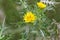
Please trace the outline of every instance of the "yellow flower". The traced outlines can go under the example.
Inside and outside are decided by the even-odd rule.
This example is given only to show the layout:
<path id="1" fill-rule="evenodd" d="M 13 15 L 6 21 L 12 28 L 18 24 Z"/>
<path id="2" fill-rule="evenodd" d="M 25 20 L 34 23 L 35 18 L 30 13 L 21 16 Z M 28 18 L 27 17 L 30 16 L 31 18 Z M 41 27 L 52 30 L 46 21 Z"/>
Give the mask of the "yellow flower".
<path id="1" fill-rule="evenodd" d="M 24 20 L 26 23 L 33 22 L 36 20 L 36 16 L 31 12 L 27 12 L 23 17 L 24 17 Z"/>
<path id="2" fill-rule="evenodd" d="M 42 8 L 46 8 L 46 4 L 45 4 L 41 2 L 37 2 L 37 5 L 38 7 L 44 9 Z"/>

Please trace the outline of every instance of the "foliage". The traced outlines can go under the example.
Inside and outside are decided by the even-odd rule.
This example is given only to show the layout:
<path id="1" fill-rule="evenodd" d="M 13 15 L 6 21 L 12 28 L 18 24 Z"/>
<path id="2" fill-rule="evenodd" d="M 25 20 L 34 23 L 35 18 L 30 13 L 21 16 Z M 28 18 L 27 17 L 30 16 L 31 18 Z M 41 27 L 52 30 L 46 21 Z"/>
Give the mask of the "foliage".
<path id="1" fill-rule="evenodd" d="M 37 2 L 39 2 L 39 0 L 37 1 L 37 0 L 4 0 L 2 1 L 2 7 L 3 7 L 5 14 L 6 18 L 5 18 L 5 22 L 4 23 L 5 24 L 4 27 L 6 27 L 6 29 L 5 30 L 3 30 L 4 31 L 3 34 L 4 34 L 4 37 L 1 40 L 36 40 L 37 38 L 39 40 L 41 39 L 42 40 L 44 38 L 44 40 L 49 40 L 47 39 L 48 37 L 51 38 L 52 35 L 54 35 L 53 37 L 56 37 L 57 36 L 57 28 L 55 24 L 52 24 L 52 20 L 48 18 L 48 16 L 46 15 L 46 11 L 49 11 L 47 9 L 48 6 L 45 4 L 44 3 L 41 3 L 41 5 L 37 5 Z M 34 19 L 33 21 L 35 22 L 31 22 L 31 20 L 30 20 L 31 18 L 29 20 L 28 24 L 27 22 L 25 22 L 26 19 L 23 18 L 23 16 L 26 17 L 27 16 L 27 18 L 29 18 L 29 16 L 31 16 L 32 15 L 33 17 L 35 17 L 33 16 L 34 15 L 36 16 L 36 20 L 33 18 L 32 19 Z M 26 14 L 26 12 L 29 12 L 29 11 L 33 13 L 30 15 L 29 13 L 29 16 L 24 14 Z M 43 7 L 42 9 L 41 7 Z M 42 6 L 41 5 L 42 5 Z M 39 6 L 39 7 L 38 6 Z M 40 6 L 41 6 L 41 7 Z M 25 16 L 24 16 L 25 15 Z M 35 21 L 34 20 L 35 20 Z M 2 29 L 2 28 L 1 28 Z M 0 37 L 1 38 L 1 37 Z M 41 38 L 42 37 L 42 38 Z"/>

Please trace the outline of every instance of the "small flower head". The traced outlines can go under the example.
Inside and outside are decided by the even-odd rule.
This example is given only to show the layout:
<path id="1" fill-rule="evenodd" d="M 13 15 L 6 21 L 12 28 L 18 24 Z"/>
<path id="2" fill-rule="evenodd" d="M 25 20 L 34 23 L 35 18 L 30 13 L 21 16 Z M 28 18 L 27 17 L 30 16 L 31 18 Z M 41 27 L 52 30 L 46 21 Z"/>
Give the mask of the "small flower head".
<path id="1" fill-rule="evenodd" d="M 42 8 L 46 8 L 46 4 L 45 4 L 41 2 L 37 2 L 37 5 L 38 7 L 44 9 Z"/>
<path id="2" fill-rule="evenodd" d="M 31 12 L 27 12 L 24 16 L 23 18 L 25 19 L 23 19 L 26 23 L 33 22 L 36 20 L 36 16 Z"/>

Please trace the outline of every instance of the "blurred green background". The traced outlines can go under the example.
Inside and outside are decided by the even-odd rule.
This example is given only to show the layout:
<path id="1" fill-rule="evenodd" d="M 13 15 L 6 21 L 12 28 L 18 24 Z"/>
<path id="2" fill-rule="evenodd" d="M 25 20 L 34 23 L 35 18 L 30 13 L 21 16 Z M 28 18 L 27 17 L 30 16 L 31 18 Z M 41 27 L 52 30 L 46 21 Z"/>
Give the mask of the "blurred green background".
<path id="1" fill-rule="evenodd" d="M 5 19 L 5 24 L 4 27 L 6 27 L 6 29 L 2 33 L 0 37 L 1 38 L 2 35 L 5 35 L 6 36 L 1 39 L 0 40 L 60 40 L 58 37 L 58 33 L 59 33 L 58 29 L 57 29 L 57 25 L 53 24 L 52 27 L 50 28 L 50 31 L 52 31 L 51 34 L 49 32 L 47 32 L 48 30 L 46 30 L 42 28 L 43 30 L 46 34 L 44 34 L 49 36 L 45 36 L 45 37 L 43 37 L 41 36 L 41 37 L 37 34 L 37 37 L 36 34 L 31 34 L 31 33 L 29 33 L 27 34 L 25 33 L 25 29 L 24 29 L 25 27 L 24 27 L 25 24 L 19 22 L 22 22 L 22 16 L 21 15 L 23 15 L 25 12 L 26 11 L 26 8 L 23 7 L 21 6 L 22 5 L 21 3 L 20 0 L 0 0 L 0 8 L 4 13 L 6 17 L 6 19 Z M 54 10 L 49 10 L 49 11 L 46 11 L 46 15 L 47 15 L 47 17 L 49 18 L 50 22 L 52 19 L 55 19 L 57 23 L 60 23 L 60 4 L 55 4 Z M 29 7 L 29 10 L 31 10 L 32 9 L 32 6 L 34 8 L 34 6 L 36 4 L 36 2 L 40 1 L 40 0 L 22 0 L 23 2 L 27 2 L 28 6 L 27 8 Z M 56 2 L 60 2 L 60 0 L 55 0 Z M 39 29 L 37 33 L 39 32 Z M 28 38 L 28 39 L 25 39 L 25 38 Z M 29 29 L 27 28 L 27 30 Z M 22 30 L 24 30 L 23 32 Z M 49 22 L 49 21 L 46 21 Z M 2 27 L 1 28 L 3 29 Z M 19 23 L 17 24 L 17 23 Z M 20 25 L 20 24 L 22 24 Z M 24 11 L 24 12 L 23 11 Z M 0 19 L 1 20 L 1 19 Z M 3 19 L 2 19 L 3 20 Z M 2 22 L 3 22 L 3 21 Z M 2 24 L 2 23 L 1 23 Z M 48 24 L 48 23 L 47 24 Z M 21 26 L 22 25 L 22 26 Z M 38 25 L 37 25 L 38 26 Z M 32 28 L 31 28 L 32 29 Z M 1 29 L 0 30 L 1 30 Z M 52 31 L 53 30 L 53 31 Z"/>

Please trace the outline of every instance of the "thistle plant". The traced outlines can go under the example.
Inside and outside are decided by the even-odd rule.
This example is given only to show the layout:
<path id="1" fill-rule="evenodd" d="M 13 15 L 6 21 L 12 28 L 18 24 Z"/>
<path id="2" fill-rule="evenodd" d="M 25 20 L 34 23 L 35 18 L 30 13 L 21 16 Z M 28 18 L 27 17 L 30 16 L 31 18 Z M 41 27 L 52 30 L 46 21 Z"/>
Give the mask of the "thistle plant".
<path id="1" fill-rule="evenodd" d="M 39 0 L 31 0 L 31 3 L 30 0 L 3 0 L 3 3 L 2 5 L 5 12 L 6 18 L 5 18 L 5 25 L 7 28 L 5 30 L 3 34 L 5 35 L 4 38 L 1 38 L 5 40 L 50 40 L 52 35 L 54 35 L 53 38 L 55 39 L 57 35 L 57 28 L 56 25 L 52 24 L 52 20 L 47 17 L 47 15 L 46 15 L 46 10 L 50 6 L 42 2 L 42 1 Z M 29 2 L 28 2 L 29 1 Z M 19 6 L 19 7 L 18 6 Z M 52 7 L 52 6 L 51 6 Z M 18 8 L 17 7 L 18 7 Z M 48 11 L 48 10 L 47 11 Z"/>

